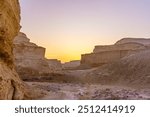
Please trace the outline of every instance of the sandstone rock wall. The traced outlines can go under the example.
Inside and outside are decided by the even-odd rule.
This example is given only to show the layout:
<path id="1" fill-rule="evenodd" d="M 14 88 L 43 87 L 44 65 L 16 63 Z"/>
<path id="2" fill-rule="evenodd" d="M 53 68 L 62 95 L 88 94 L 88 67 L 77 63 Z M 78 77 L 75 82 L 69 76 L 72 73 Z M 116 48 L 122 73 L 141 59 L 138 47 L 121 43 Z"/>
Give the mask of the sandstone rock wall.
<path id="1" fill-rule="evenodd" d="M 12 41 L 14 40 L 12 40 L 17 34 L 20 28 L 19 21 L 20 23 L 20 9 L 19 5 L 18 0 L 0 0 L 0 58 L 2 62 L 2 59 L 5 63 L 11 67 L 13 67 L 13 62 L 12 47 L 13 47 L 12 45 Z"/>
<path id="2" fill-rule="evenodd" d="M 93 53 L 97 53 L 102 52 L 109 51 L 124 50 L 134 50 L 145 49 L 145 46 L 142 44 L 133 42 L 130 42 L 126 43 L 114 45 L 110 45 L 100 46 L 95 46 L 95 47 L 93 51 Z"/>
<path id="3" fill-rule="evenodd" d="M 86 64 L 92 67 L 94 67 L 109 63 L 110 62 L 116 61 L 120 59 L 120 58 L 125 56 L 125 54 L 129 51 L 122 51 L 116 50 L 114 51 L 109 51 L 97 53 L 88 54 L 82 55 L 82 59 L 81 64 Z"/>
<path id="4" fill-rule="evenodd" d="M 26 90 L 24 85 L 25 85 L 20 79 L 18 75 L 14 69 L 13 60 L 13 50 L 12 52 L 13 46 L 13 40 L 16 35 L 17 35 L 20 28 L 20 24 L 19 26 L 20 20 L 20 9 L 18 0 L 0 0 L 0 99 L 23 99 L 28 96 L 27 95 Z"/>
<path id="5" fill-rule="evenodd" d="M 77 60 L 73 61 L 67 62 L 63 64 L 63 69 L 74 69 L 80 66 L 80 60 Z"/>
<path id="6" fill-rule="evenodd" d="M 81 60 L 81 65 L 92 67 L 100 66 L 105 64 L 117 61 L 122 58 L 129 55 L 134 54 L 138 52 L 143 51 L 149 49 L 150 49 L 150 47 L 148 43 L 150 42 L 150 40 L 146 39 L 135 39 L 131 38 L 133 39 L 124 39 L 120 41 L 117 42 L 117 43 L 113 45 L 99 46 L 95 46 L 95 48 L 91 54 L 86 54 L 82 55 Z"/>
<path id="7" fill-rule="evenodd" d="M 50 67 L 51 71 L 56 72 L 57 71 L 61 71 L 62 70 L 62 66 L 61 61 L 60 61 L 56 59 L 46 59 L 47 63 L 48 61 L 49 69 Z"/>
<path id="8" fill-rule="evenodd" d="M 27 37 L 25 34 L 20 32 L 16 38 L 15 36 L 14 43 L 14 50 L 15 58 L 18 59 L 44 59 L 45 55 L 45 48 L 38 46 L 35 44 L 30 42 L 30 39 L 28 38 Z"/>
<path id="9" fill-rule="evenodd" d="M 149 38 L 145 39 L 147 38 L 124 38 L 120 40 L 115 43 L 116 45 L 119 44 L 132 43 L 130 42 L 137 43 L 145 45 L 149 45 L 150 43 L 150 39 Z"/>
<path id="10" fill-rule="evenodd" d="M 114 62 L 110 64 L 100 67 L 97 68 L 92 71 L 85 76 L 85 80 L 89 82 L 89 83 L 96 82 L 94 83 L 99 83 L 105 85 L 116 85 L 129 87 L 133 87 L 139 89 L 145 88 L 148 89 L 150 88 L 150 67 L 150 50 L 147 50 L 139 52 L 138 53 L 127 56 L 123 58 L 116 62 Z"/>
<path id="11" fill-rule="evenodd" d="M 13 52 L 15 57 L 14 58 L 16 69 L 19 74 L 20 75 L 22 79 L 27 78 L 29 76 L 40 76 L 40 75 L 49 73 L 52 71 L 49 68 L 49 66 L 45 58 L 45 48 L 38 46 L 30 41 L 30 40 L 24 33 L 21 32 L 15 37 L 14 42 L 14 50 Z"/>
<path id="12" fill-rule="evenodd" d="M 23 80 L 26 80 L 37 77 L 37 78 L 41 77 L 46 76 L 49 74 L 57 72 L 62 70 L 61 62 L 57 60 L 46 59 L 45 56 L 45 48 L 39 46 L 31 42 L 30 41 L 30 40 L 24 33 L 20 32 L 16 38 L 15 36 L 14 43 L 14 52 L 13 50 L 15 57 L 14 57 L 16 69 L 20 76 Z"/>

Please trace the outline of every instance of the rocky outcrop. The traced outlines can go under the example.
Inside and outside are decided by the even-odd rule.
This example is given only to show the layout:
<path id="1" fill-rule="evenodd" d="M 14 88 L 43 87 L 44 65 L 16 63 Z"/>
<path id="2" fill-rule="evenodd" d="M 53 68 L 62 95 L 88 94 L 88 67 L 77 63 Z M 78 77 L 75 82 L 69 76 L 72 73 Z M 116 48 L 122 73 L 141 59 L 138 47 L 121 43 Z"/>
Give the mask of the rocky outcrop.
<path id="1" fill-rule="evenodd" d="M 18 0 L 0 0 L 0 99 L 26 99 L 24 98 L 28 97 L 27 90 L 25 87 L 25 85 L 20 79 L 18 75 L 14 69 L 13 58 L 13 51 L 12 53 L 13 47 L 13 41 L 14 37 L 18 34 L 20 27 L 19 23 L 20 21 L 20 9 Z"/>
<path id="2" fill-rule="evenodd" d="M 11 0 L 13 1 L 7 0 L 0 0 L 0 57 L 1 61 L 4 61 L 8 66 L 12 68 L 13 66 L 13 61 L 12 48 L 13 46 L 12 47 L 13 42 L 12 44 L 13 39 L 17 34 L 20 28 L 19 21 L 20 23 L 20 10 L 18 0 Z"/>
<path id="3" fill-rule="evenodd" d="M 27 80 L 29 77 L 29 79 L 33 77 L 38 77 L 36 78 L 42 77 L 46 75 L 46 76 L 51 73 L 56 73 L 54 72 L 61 71 L 62 69 L 61 62 L 57 60 L 46 59 L 45 56 L 45 48 L 39 46 L 31 42 L 30 41 L 30 40 L 25 34 L 20 32 L 16 38 L 15 36 L 14 43 L 14 47 L 15 63 L 16 69 L 19 74 L 23 80 Z"/>
<path id="4" fill-rule="evenodd" d="M 87 81 L 91 83 L 93 82 L 107 85 L 118 85 L 122 86 L 124 85 L 128 87 L 141 88 L 145 88 L 149 89 L 150 87 L 150 50 L 146 50 L 144 51 L 138 52 L 138 53 L 127 56 L 117 61 L 110 64 L 107 64 L 101 67 L 99 67 L 89 73 L 85 76 L 85 81 Z"/>
<path id="5" fill-rule="evenodd" d="M 75 60 L 73 61 L 67 62 L 63 64 L 63 69 L 75 69 L 80 66 L 80 60 Z"/>
<path id="6" fill-rule="evenodd" d="M 16 36 L 13 43 L 14 43 L 14 49 L 15 59 L 44 59 L 45 57 L 45 48 L 38 46 L 35 44 L 29 41 L 31 40 L 28 38 L 27 37 L 24 33 L 21 32 L 17 35 L 19 36 Z"/>
<path id="7" fill-rule="evenodd" d="M 138 50 L 145 49 L 145 46 L 143 44 L 134 42 L 127 42 L 129 43 L 125 43 L 113 45 L 109 45 L 99 46 L 95 46 L 94 51 L 93 49 L 93 53 L 97 53 L 109 51 L 116 51 L 120 50 L 118 51 L 131 50 Z"/>
<path id="8" fill-rule="evenodd" d="M 95 67 L 103 65 L 109 63 L 117 61 L 124 57 L 144 50 L 150 49 L 150 47 L 148 43 L 150 42 L 148 39 L 132 39 L 134 38 L 130 39 L 126 38 L 119 41 L 115 44 L 113 45 L 99 46 L 95 46 L 95 50 L 94 48 L 93 53 L 87 54 L 82 55 L 81 59 L 81 63 L 82 67 L 84 65 L 90 67 Z"/>
<path id="9" fill-rule="evenodd" d="M 17 37 L 15 37 L 14 42 L 14 56 L 16 69 L 20 76 L 23 78 L 30 76 L 34 76 L 36 75 L 38 76 L 43 74 L 50 73 L 49 64 L 48 66 L 47 60 L 46 62 L 44 55 L 45 57 L 45 48 L 38 46 L 35 44 L 30 42 L 30 39 L 28 38 L 27 37 L 24 33 L 19 33 Z"/>
<path id="10" fill-rule="evenodd" d="M 61 71 L 62 70 L 62 66 L 61 61 L 60 61 L 56 59 L 46 59 L 46 60 L 48 63 L 50 70 L 53 72 Z"/>
<path id="11" fill-rule="evenodd" d="M 120 51 L 105 51 L 107 52 L 95 53 L 82 55 L 82 59 L 81 64 L 85 64 L 90 66 L 93 67 L 100 66 L 108 63 L 111 62 L 119 60 L 121 57 L 122 56 L 123 57 L 126 53 L 128 51 L 124 51 L 124 53 L 120 53 Z"/>
<path id="12" fill-rule="evenodd" d="M 124 38 L 120 40 L 115 43 L 116 45 L 119 44 L 132 43 L 130 42 L 134 43 L 137 43 L 145 45 L 150 45 L 150 38 L 145 39 L 147 38 Z"/>

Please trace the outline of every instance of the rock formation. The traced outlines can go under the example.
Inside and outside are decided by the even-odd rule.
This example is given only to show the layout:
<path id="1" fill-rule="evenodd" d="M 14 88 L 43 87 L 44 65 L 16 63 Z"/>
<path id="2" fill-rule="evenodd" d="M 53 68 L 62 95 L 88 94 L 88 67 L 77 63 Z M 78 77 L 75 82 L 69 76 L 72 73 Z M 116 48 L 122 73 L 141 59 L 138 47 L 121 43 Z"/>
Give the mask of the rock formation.
<path id="1" fill-rule="evenodd" d="M 17 37 L 15 37 L 14 42 L 14 49 L 15 63 L 17 71 L 22 78 L 30 76 L 34 76 L 36 75 L 38 76 L 44 73 L 50 73 L 50 71 L 48 63 L 46 61 L 44 55 L 45 57 L 45 48 L 37 46 L 36 44 L 30 42 L 30 38 L 29 40 L 26 35 L 23 33 L 19 33 Z"/>
<path id="2" fill-rule="evenodd" d="M 87 81 L 91 83 L 94 83 L 92 82 L 108 85 L 116 85 L 123 86 L 123 85 L 128 87 L 132 87 L 140 89 L 141 88 L 145 88 L 149 89 L 150 87 L 150 60 L 150 50 L 145 50 L 125 57 L 115 62 L 108 64 L 105 65 L 101 67 L 99 67 L 89 73 L 85 76 L 85 81 Z"/>
<path id="3" fill-rule="evenodd" d="M 14 38 L 18 33 L 20 29 L 20 24 L 19 26 L 20 20 L 20 9 L 18 0 L 0 0 L 0 99 L 25 99 L 27 96 L 25 85 L 20 79 L 18 76 L 18 75 L 14 69 L 13 58 L 13 51 L 12 53 L 13 47 L 13 40 Z"/>
<path id="4" fill-rule="evenodd" d="M 18 59 L 45 59 L 45 48 L 38 46 L 35 44 L 30 42 L 30 39 L 28 38 L 27 37 L 24 33 L 21 32 L 17 35 L 19 36 L 16 36 L 13 43 L 14 43 L 14 50 L 15 58 Z"/>
<path id="5" fill-rule="evenodd" d="M 127 42 L 129 43 L 124 43 L 113 45 L 98 46 L 95 46 L 94 51 L 93 49 L 93 53 L 97 53 L 109 51 L 115 51 L 120 50 L 118 51 L 131 50 L 138 50 L 145 49 L 145 46 L 143 44 L 134 42 Z"/>
<path id="6" fill-rule="evenodd" d="M 61 71 L 62 70 L 62 66 L 61 61 L 60 61 L 56 59 L 46 59 L 48 63 L 50 70 L 53 72 Z"/>
<path id="7" fill-rule="evenodd" d="M 80 66 L 80 60 L 75 60 L 73 61 L 67 62 L 63 64 L 63 69 L 75 69 Z"/>
<path id="8" fill-rule="evenodd" d="M 94 48 L 93 53 L 87 54 L 82 55 L 81 59 L 81 63 L 82 67 L 84 65 L 92 67 L 100 66 L 105 64 L 117 61 L 126 56 L 142 51 L 150 48 L 149 44 L 147 43 L 150 43 L 150 40 L 147 39 L 125 38 L 121 40 L 117 42 L 117 43 L 113 45 L 99 46 L 95 46 L 95 50 Z"/>
<path id="9" fill-rule="evenodd" d="M 38 77 L 52 73 L 57 72 L 55 71 L 61 70 L 61 65 L 60 61 L 54 60 L 50 60 L 45 58 L 45 48 L 38 46 L 30 41 L 30 40 L 25 34 L 20 32 L 16 38 L 15 36 L 14 43 L 14 47 L 15 63 L 17 71 L 23 80 L 24 79 L 25 79 L 33 77 Z"/>
<path id="10" fill-rule="evenodd" d="M 150 45 L 150 38 L 145 39 L 147 38 L 124 38 L 120 40 L 115 43 L 115 44 L 119 44 L 132 43 L 137 43 L 145 45 Z"/>

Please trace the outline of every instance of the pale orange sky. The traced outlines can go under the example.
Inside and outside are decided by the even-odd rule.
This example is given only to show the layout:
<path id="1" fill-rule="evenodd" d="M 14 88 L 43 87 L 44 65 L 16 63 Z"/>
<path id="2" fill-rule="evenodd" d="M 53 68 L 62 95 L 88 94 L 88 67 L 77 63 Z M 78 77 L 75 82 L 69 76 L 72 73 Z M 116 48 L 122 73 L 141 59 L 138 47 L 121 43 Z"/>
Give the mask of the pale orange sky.
<path id="1" fill-rule="evenodd" d="M 60 60 L 64 62 L 67 61 L 80 59 L 81 54 L 88 53 L 93 51 L 95 45 L 106 45 L 115 43 L 118 40 L 125 37 L 139 37 L 150 38 L 150 10 L 149 3 L 150 5 L 150 0 L 123 0 L 125 1 L 119 0 L 61 0 L 21 0 L 21 16 L 22 18 L 21 23 L 22 27 L 21 31 L 27 34 L 31 41 L 37 44 L 46 48 L 46 58 L 55 58 Z"/>

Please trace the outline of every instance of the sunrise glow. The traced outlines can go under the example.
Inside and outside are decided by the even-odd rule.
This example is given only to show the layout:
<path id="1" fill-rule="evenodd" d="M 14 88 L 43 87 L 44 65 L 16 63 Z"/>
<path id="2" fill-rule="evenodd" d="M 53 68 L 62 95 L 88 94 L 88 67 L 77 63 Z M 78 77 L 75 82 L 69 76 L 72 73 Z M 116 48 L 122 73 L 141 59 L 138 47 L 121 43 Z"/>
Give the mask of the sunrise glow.
<path id="1" fill-rule="evenodd" d="M 81 54 L 92 52 L 95 45 L 103 45 L 112 44 L 118 40 L 125 37 L 143 37 L 145 38 L 150 37 L 150 6 L 149 8 L 150 1 L 148 0 L 116 0 L 43 0 L 20 0 L 21 3 L 22 17 L 21 23 L 22 27 L 21 31 L 27 34 L 30 39 L 37 44 L 46 48 L 46 58 L 55 58 L 65 62 L 65 61 L 76 60 L 80 59 Z"/>

